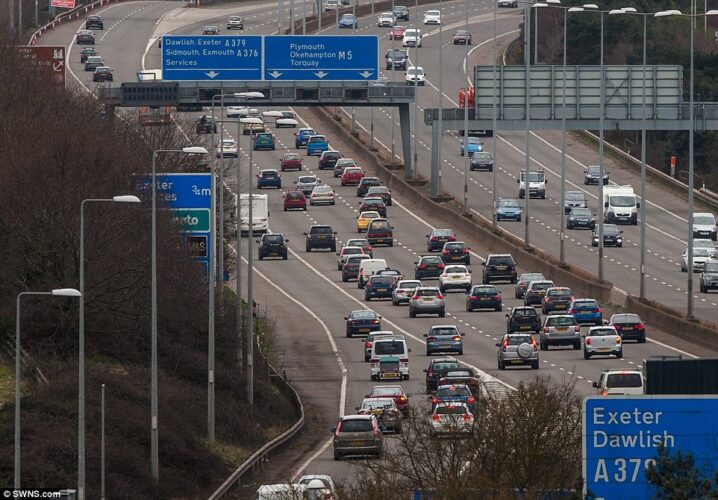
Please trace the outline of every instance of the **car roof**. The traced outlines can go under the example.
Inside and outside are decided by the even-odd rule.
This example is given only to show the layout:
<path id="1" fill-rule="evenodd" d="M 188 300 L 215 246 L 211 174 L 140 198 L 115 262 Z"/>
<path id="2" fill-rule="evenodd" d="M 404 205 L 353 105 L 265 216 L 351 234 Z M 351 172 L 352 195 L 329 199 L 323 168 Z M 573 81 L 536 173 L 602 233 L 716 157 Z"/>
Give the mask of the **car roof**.
<path id="1" fill-rule="evenodd" d="M 433 325 L 430 327 L 430 331 L 431 329 L 440 328 L 454 328 L 458 329 L 458 327 L 457 325 L 449 324 L 445 324 L 441 325 L 441 324 L 439 325 Z"/>
<path id="2" fill-rule="evenodd" d="M 370 420 L 374 418 L 373 415 L 345 415 L 340 417 L 341 422 L 342 421 L 349 420 Z"/>

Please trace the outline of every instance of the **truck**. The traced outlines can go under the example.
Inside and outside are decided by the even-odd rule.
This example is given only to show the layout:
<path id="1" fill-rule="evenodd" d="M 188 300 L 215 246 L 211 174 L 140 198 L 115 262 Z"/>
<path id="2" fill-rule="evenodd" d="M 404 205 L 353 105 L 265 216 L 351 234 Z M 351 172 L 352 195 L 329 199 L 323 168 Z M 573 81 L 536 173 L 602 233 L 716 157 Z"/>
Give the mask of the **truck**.
<path id="1" fill-rule="evenodd" d="M 471 85 L 467 88 L 460 88 L 458 95 L 459 109 L 465 109 L 468 100 L 468 105 L 470 109 L 475 107 L 475 87 Z M 480 136 L 493 137 L 493 130 L 469 130 L 468 136 Z M 464 137 L 465 134 L 464 130 L 459 129 L 459 134 Z"/>
<path id="2" fill-rule="evenodd" d="M 682 395 L 691 394 L 703 394 L 714 395 L 718 394 L 718 358 L 683 359 L 679 356 L 654 356 L 644 360 L 643 370 L 645 382 L 645 393 L 651 395 L 676 394 Z"/>
<path id="3" fill-rule="evenodd" d="M 268 198 L 267 194 L 253 194 L 251 198 L 252 200 L 252 230 L 253 234 L 264 233 L 268 232 L 268 221 L 269 217 Z M 250 197 L 248 193 L 242 193 L 240 196 L 240 208 L 241 212 L 240 219 L 240 231 L 247 234 L 249 230 L 249 203 Z"/>
<path id="4" fill-rule="evenodd" d="M 631 185 L 622 185 L 620 186 L 607 186 L 603 188 L 604 222 L 620 224 L 618 223 L 637 225 L 638 210 L 640 205 Z"/>

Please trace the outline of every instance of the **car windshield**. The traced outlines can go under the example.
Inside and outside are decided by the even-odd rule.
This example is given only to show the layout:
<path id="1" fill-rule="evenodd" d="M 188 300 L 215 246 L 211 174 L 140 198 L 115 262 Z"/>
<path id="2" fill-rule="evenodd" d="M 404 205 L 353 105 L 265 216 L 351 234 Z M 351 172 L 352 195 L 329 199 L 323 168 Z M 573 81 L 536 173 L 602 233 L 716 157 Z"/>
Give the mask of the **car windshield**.
<path id="1" fill-rule="evenodd" d="M 466 370 L 458 370 L 456 371 L 451 371 L 447 372 L 446 377 L 453 377 L 457 378 L 462 377 L 473 377 L 473 375 L 470 371 Z"/>
<path id="2" fill-rule="evenodd" d="M 286 160 L 298 160 L 299 158 L 299 156 L 295 154 L 286 154 L 283 159 Z"/>
<path id="3" fill-rule="evenodd" d="M 408 53 L 404 50 L 400 49 L 393 49 L 395 50 L 390 50 L 388 54 L 390 58 L 391 57 L 406 57 Z"/>
<path id="4" fill-rule="evenodd" d="M 547 292 L 547 293 L 552 296 L 557 296 L 561 297 L 570 296 L 572 293 L 570 289 L 557 289 Z"/>
<path id="5" fill-rule="evenodd" d="M 387 221 L 373 221 L 370 226 L 370 230 L 386 230 L 390 227 Z"/>
<path id="6" fill-rule="evenodd" d="M 544 173 L 540 172 L 529 172 L 529 182 L 543 182 L 544 180 Z M 525 172 L 522 172 L 521 175 L 522 181 L 525 177 Z"/>
<path id="7" fill-rule="evenodd" d="M 455 242 L 457 243 L 446 243 L 444 248 L 448 250 L 462 250 L 465 246 L 465 244 L 460 242 Z"/>
<path id="8" fill-rule="evenodd" d="M 589 175 L 591 175 L 598 176 L 600 173 L 600 166 L 589 166 L 587 170 Z"/>
<path id="9" fill-rule="evenodd" d="M 316 193 L 323 194 L 327 194 L 332 192 L 332 188 L 329 186 L 322 185 L 324 186 L 317 186 L 312 190 Z"/>
<path id="10" fill-rule="evenodd" d="M 455 361 L 445 361 L 441 362 L 436 362 L 432 367 L 434 371 L 447 371 L 455 369 L 460 369 L 461 367 L 459 363 Z"/>
<path id="11" fill-rule="evenodd" d="M 540 273 L 528 273 L 526 274 L 522 274 L 519 279 L 519 281 L 524 282 L 536 281 L 545 279 L 544 275 Z"/>
<path id="12" fill-rule="evenodd" d="M 332 151 L 328 152 L 324 152 L 323 154 L 323 158 L 333 159 L 337 159 L 340 158 L 341 153 L 340 153 L 336 151 Z"/>
<path id="13" fill-rule="evenodd" d="M 354 15 L 350 14 L 343 14 L 341 19 L 344 20 L 353 21 L 354 19 Z"/>
<path id="14" fill-rule="evenodd" d="M 393 399 L 385 398 L 383 399 L 375 399 L 367 401 L 363 401 L 362 406 L 362 410 L 369 410 L 380 409 L 393 408 L 395 405 Z"/>
<path id="15" fill-rule="evenodd" d="M 382 340 L 374 343 L 374 355 L 403 355 L 405 352 L 405 345 L 403 341 L 399 340 Z"/>
<path id="16" fill-rule="evenodd" d="M 279 174 L 275 171 L 263 171 L 261 175 L 264 177 L 274 177 L 278 175 Z"/>
<path id="17" fill-rule="evenodd" d="M 349 167 L 345 169 L 344 173 L 347 174 L 361 174 L 362 172 L 363 171 L 359 168 L 355 168 Z"/>
<path id="18" fill-rule="evenodd" d="M 582 300 L 578 301 L 574 301 L 573 307 L 578 308 L 599 308 L 599 304 L 594 300 Z"/>
<path id="19" fill-rule="evenodd" d="M 368 419 L 349 419 L 341 421 L 338 432 L 372 432 L 373 428 L 372 421 Z"/>
<path id="20" fill-rule="evenodd" d="M 490 153 L 486 152 L 478 152 L 474 153 L 472 158 L 475 160 L 489 160 L 492 158 Z"/>
<path id="21" fill-rule="evenodd" d="M 616 373 L 614 374 L 609 374 L 606 381 L 606 388 L 634 388 L 643 387 L 642 378 L 640 373 Z"/>
<path id="22" fill-rule="evenodd" d="M 378 178 L 370 177 L 366 177 L 361 180 L 361 185 L 364 186 L 378 186 L 381 182 Z"/>
<path id="23" fill-rule="evenodd" d="M 313 183 L 317 182 L 317 179 L 315 177 L 309 176 L 304 176 L 306 177 L 301 177 L 298 179 L 298 183 Z"/>
<path id="24" fill-rule="evenodd" d="M 617 314 L 612 317 L 612 323 L 640 323 L 641 321 L 639 316 L 634 314 Z"/>
<path id="25" fill-rule="evenodd" d="M 301 199 L 305 197 L 304 196 L 303 193 L 297 192 L 290 192 L 288 193 L 287 194 L 287 198 L 291 200 Z"/>
<path id="26" fill-rule="evenodd" d="M 534 309 L 532 308 L 522 308 L 520 309 L 515 309 L 513 312 L 513 316 L 516 317 L 534 317 L 538 315 Z"/>
<path id="27" fill-rule="evenodd" d="M 367 246 L 369 242 L 365 239 L 352 239 L 348 241 L 347 242 L 346 246 L 355 246 L 360 247 Z"/>
<path id="28" fill-rule="evenodd" d="M 715 220 L 712 216 L 702 215 L 694 215 L 694 224 L 697 225 L 707 225 L 712 226 L 716 224 Z"/>
<path id="29" fill-rule="evenodd" d="M 383 186 L 374 186 L 369 188 L 368 194 L 382 194 L 387 193 L 389 192 L 388 188 L 387 188 Z"/>
<path id="30" fill-rule="evenodd" d="M 569 326 L 577 324 L 575 318 L 567 316 L 560 316 L 556 317 L 548 317 L 546 324 L 548 326 Z"/>
<path id="31" fill-rule="evenodd" d="M 421 282 L 417 280 L 418 281 L 404 281 L 400 282 L 398 288 L 406 290 L 413 289 L 417 288 L 417 287 L 421 286 Z"/>
<path id="32" fill-rule="evenodd" d="M 594 329 L 589 330 L 589 336 L 607 336 L 616 335 L 616 331 L 612 328 L 598 328 Z"/>
<path id="33" fill-rule="evenodd" d="M 347 263 L 355 264 L 360 262 L 362 260 L 368 259 L 372 258 L 369 255 L 362 254 L 358 255 L 352 256 L 347 259 Z"/>
<path id="34" fill-rule="evenodd" d="M 315 134 L 315 130 L 311 128 L 307 128 L 303 129 L 300 129 L 299 134 L 304 135 L 313 135 Z"/>
<path id="35" fill-rule="evenodd" d="M 354 319 L 376 319 L 376 314 L 372 311 L 356 311 L 351 314 L 351 318 Z"/>
<path id="36" fill-rule="evenodd" d="M 553 282 L 547 282 L 535 282 L 529 285 L 532 290 L 546 290 L 554 286 Z"/>
<path id="37" fill-rule="evenodd" d="M 619 235 L 620 231 L 617 226 L 609 225 L 604 225 L 604 236 L 614 236 Z"/>
<path id="38" fill-rule="evenodd" d="M 229 16 L 229 20 L 232 21 L 241 21 L 241 17 L 239 16 Z"/>
<path id="39" fill-rule="evenodd" d="M 391 286 L 391 278 L 381 277 L 372 276 L 369 280 L 372 286 L 383 287 L 387 287 Z"/>
<path id="40" fill-rule="evenodd" d="M 323 142 L 327 141 L 326 140 L 325 136 L 313 136 L 309 138 L 309 142 L 314 143 Z"/>
<path id="41" fill-rule="evenodd" d="M 417 296 L 424 297 L 433 297 L 439 295 L 439 293 L 438 289 L 417 289 L 415 292 Z"/>
<path id="42" fill-rule="evenodd" d="M 466 141 L 467 144 L 479 144 L 481 143 L 479 138 L 473 137 L 469 137 Z"/>
<path id="43" fill-rule="evenodd" d="M 445 269 L 445 273 L 448 274 L 455 273 L 459 273 L 463 274 L 468 272 L 467 271 L 465 267 L 460 266 L 450 266 Z"/>
<path id="44" fill-rule="evenodd" d="M 360 218 L 365 219 L 372 219 L 379 218 L 379 213 L 375 211 L 365 211 L 367 212 L 363 212 L 360 214 Z"/>
<path id="45" fill-rule="evenodd" d="M 372 396 L 386 396 L 403 395 L 403 390 L 399 387 L 388 387 L 376 386 L 372 391 Z"/>
<path id="46" fill-rule="evenodd" d="M 633 207 L 635 204 L 635 197 L 631 196 L 610 196 L 610 202 L 611 206 L 618 207 Z"/>
<path id="47" fill-rule="evenodd" d="M 708 257 L 710 256 L 712 252 L 710 249 L 704 248 L 694 248 L 693 250 L 693 254 L 694 256 L 703 257 Z"/>
<path id="48" fill-rule="evenodd" d="M 510 335 L 512 336 L 508 336 L 508 343 L 509 345 L 516 346 L 525 343 L 531 343 L 533 337 L 529 336 L 519 335 Z"/>
<path id="49" fill-rule="evenodd" d="M 705 265 L 704 270 L 705 273 L 718 273 L 718 262 L 710 262 Z"/>
<path id="50" fill-rule="evenodd" d="M 433 16 L 440 16 L 440 11 L 436 10 L 431 10 L 426 12 L 426 15 Z"/>
<path id="51" fill-rule="evenodd" d="M 491 286 L 477 286 L 471 291 L 472 295 L 494 295 L 498 293 L 498 289 L 495 288 L 497 287 Z"/>
<path id="52" fill-rule="evenodd" d="M 343 256 L 344 255 L 357 254 L 362 254 L 363 252 L 362 248 L 358 247 L 345 247 L 342 251 Z"/>
<path id="53" fill-rule="evenodd" d="M 449 387 L 443 387 L 437 390 L 436 397 L 439 399 L 450 398 L 463 397 L 467 397 L 471 396 L 471 392 L 467 387 L 463 386 L 453 386 Z"/>
<path id="54" fill-rule="evenodd" d="M 426 257 L 421 259 L 420 263 L 423 264 L 438 264 L 442 262 L 440 257 Z"/>
<path id="55" fill-rule="evenodd" d="M 433 327 L 430 331 L 430 335 L 437 336 L 449 336 L 459 335 L 459 332 L 456 327 L 442 327 Z"/>
<path id="56" fill-rule="evenodd" d="M 419 36 L 420 32 L 420 30 L 412 29 L 407 29 L 405 32 L 405 37 L 415 37 Z"/>
<path id="57" fill-rule="evenodd" d="M 511 256 L 494 256 L 489 259 L 489 262 L 486 263 L 488 264 L 493 265 L 513 265 L 513 260 Z"/>
<path id="58" fill-rule="evenodd" d="M 314 234 L 329 234 L 333 233 L 331 227 L 325 226 L 323 227 L 314 227 L 311 229 L 311 233 Z"/>
<path id="59" fill-rule="evenodd" d="M 456 36 L 468 36 L 469 32 L 465 30 L 459 30 L 456 32 Z"/>
<path id="60" fill-rule="evenodd" d="M 413 67 L 411 67 L 407 69 L 407 74 L 412 75 L 419 75 L 419 76 L 424 74 L 424 72 L 423 68 L 419 67 L 420 68 Z"/>
<path id="61" fill-rule="evenodd" d="M 584 208 L 573 208 L 571 212 L 571 216 L 578 217 L 591 217 L 592 215 L 590 209 Z M 604 228 L 605 230 L 605 225 Z"/>
<path id="62" fill-rule="evenodd" d="M 383 200 L 380 198 L 365 198 L 363 202 L 363 205 L 383 205 Z"/>
<path id="63" fill-rule="evenodd" d="M 576 192 L 569 192 L 565 193 L 565 198 L 566 200 L 577 201 L 583 201 L 586 197 L 582 194 L 584 193 Z"/>
<path id="64" fill-rule="evenodd" d="M 515 200 L 499 200 L 498 205 L 499 207 L 504 208 L 518 208 L 519 206 L 518 202 Z"/>

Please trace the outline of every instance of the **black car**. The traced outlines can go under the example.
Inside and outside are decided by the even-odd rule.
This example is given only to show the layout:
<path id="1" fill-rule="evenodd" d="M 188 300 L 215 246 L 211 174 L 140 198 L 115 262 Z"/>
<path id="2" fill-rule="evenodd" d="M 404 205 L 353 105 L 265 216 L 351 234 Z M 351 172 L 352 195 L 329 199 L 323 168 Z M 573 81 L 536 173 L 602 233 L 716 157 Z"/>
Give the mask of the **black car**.
<path id="1" fill-rule="evenodd" d="M 596 225 L 596 221 L 590 209 L 586 208 L 572 208 L 566 221 L 566 229 L 573 229 L 582 228 L 595 229 Z"/>
<path id="2" fill-rule="evenodd" d="M 441 258 L 444 263 L 455 263 L 460 262 L 466 265 L 470 265 L 470 249 L 465 242 L 458 242 L 454 241 L 445 243 L 441 252 Z"/>
<path id="3" fill-rule="evenodd" d="M 380 186 L 382 184 L 381 180 L 377 177 L 363 177 L 357 186 L 357 196 L 362 197 L 366 196 L 370 187 L 376 186 Z"/>
<path id="4" fill-rule="evenodd" d="M 700 290 L 703 293 L 708 293 L 709 291 L 718 289 L 718 260 L 711 260 L 706 262 L 699 278 Z"/>
<path id="5" fill-rule="evenodd" d="M 93 82 L 100 82 L 113 81 L 113 77 L 112 70 L 108 67 L 104 66 L 100 66 L 95 69 L 93 75 Z"/>
<path id="6" fill-rule="evenodd" d="M 381 217 L 386 218 L 387 216 L 387 209 L 385 204 L 382 198 L 378 197 L 366 197 L 360 204 L 359 213 L 366 211 L 377 211 Z"/>
<path id="7" fill-rule="evenodd" d="M 609 246 L 622 247 L 623 241 L 623 236 L 622 238 L 623 231 L 613 224 L 603 224 L 603 246 Z M 599 228 L 594 228 L 592 235 L 592 247 L 599 247 Z"/>
<path id="8" fill-rule="evenodd" d="M 263 234 L 260 239 L 256 240 L 259 246 L 258 249 L 258 257 L 260 261 L 267 257 L 278 257 L 287 260 L 288 253 L 287 244 L 288 240 L 280 233 Z"/>
<path id="9" fill-rule="evenodd" d="M 498 281 L 505 280 L 511 283 L 517 283 L 517 273 L 516 264 L 513 258 L 510 254 L 490 254 L 482 265 L 483 267 L 482 279 L 484 284 L 490 283 L 493 281 Z"/>
<path id="10" fill-rule="evenodd" d="M 492 154 L 490 152 L 480 151 L 474 153 L 471 157 L 469 167 L 470 171 L 481 170 L 485 170 L 489 172 L 493 171 L 494 162 Z"/>
<path id="11" fill-rule="evenodd" d="M 196 120 L 196 134 L 204 134 L 217 133 L 217 126 L 216 122 L 213 117 L 204 115 Z"/>
<path id="12" fill-rule="evenodd" d="M 85 47 L 81 50 L 80 55 L 80 63 L 84 64 L 87 60 L 89 56 L 98 56 L 98 54 L 95 48 L 96 47 Z"/>
<path id="13" fill-rule="evenodd" d="M 437 391 L 438 381 L 452 371 L 462 370 L 463 368 L 457 359 L 452 357 L 432 358 L 428 368 L 423 370 L 426 374 L 425 380 L 426 386 L 426 394 Z"/>
<path id="14" fill-rule="evenodd" d="M 342 158 L 342 154 L 338 151 L 326 151 L 322 153 L 319 159 L 318 168 L 320 170 L 329 169 L 333 169 L 336 164 L 338 159 Z"/>
<path id="15" fill-rule="evenodd" d="M 418 261 L 415 262 L 415 279 L 420 280 L 426 278 L 438 278 L 443 272 L 445 265 L 440 256 L 429 256 L 421 256 Z"/>
<path id="16" fill-rule="evenodd" d="M 400 20 L 409 21 L 410 19 L 410 15 L 409 11 L 407 7 L 402 5 L 395 5 L 393 9 L 393 13 L 396 20 Z"/>
<path id="17" fill-rule="evenodd" d="M 392 206 L 392 196 L 390 190 L 385 186 L 370 186 L 367 192 L 367 197 L 380 197 L 383 201 L 386 206 Z"/>
<path id="18" fill-rule="evenodd" d="M 587 208 L 588 202 L 586 195 L 580 191 L 566 191 L 564 197 L 564 208 L 565 214 L 571 213 L 572 209 L 577 208 Z"/>
<path id="19" fill-rule="evenodd" d="M 381 330 L 381 316 L 370 310 L 355 310 L 350 313 L 349 316 L 345 317 L 346 323 L 346 336 L 351 337 L 356 334 L 365 335 L 373 331 L 377 331 Z"/>
<path id="20" fill-rule="evenodd" d="M 598 185 L 599 183 L 600 171 L 600 166 L 595 165 L 591 166 L 588 166 L 584 173 L 584 184 L 589 185 L 593 184 Z M 604 168 L 603 185 L 607 185 L 609 181 L 609 173 Z"/>
<path id="21" fill-rule="evenodd" d="M 395 281 L 391 276 L 381 276 L 371 275 L 364 288 L 365 292 L 364 300 L 367 301 L 378 298 L 386 298 L 391 299 Z"/>
<path id="22" fill-rule="evenodd" d="M 368 259 L 372 256 L 365 254 L 361 254 L 359 255 L 352 255 L 348 257 L 346 261 L 343 265 L 341 270 L 342 272 L 342 281 L 347 282 L 351 279 L 358 279 L 359 269 L 360 264 L 361 260 Z"/>
<path id="23" fill-rule="evenodd" d="M 324 248 L 325 249 L 329 249 L 333 252 L 336 252 L 336 234 L 330 226 L 319 225 L 315 225 L 311 227 L 309 232 L 303 234 L 306 236 L 305 247 L 306 252 L 310 252 L 314 249 Z"/>
<path id="24" fill-rule="evenodd" d="M 386 62 L 386 69 L 388 70 L 393 68 L 396 69 L 406 70 L 407 66 L 408 55 L 406 49 L 388 49 L 385 56 Z"/>
<path id="25" fill-rule="evenodd" d="M 542 302 L 547 290 L 555 286 L 552 280 L 537 280 L 530 282 L 524 294 L 524 305 L 529 306 L 540 305 Z"/>
<path id="26" fill-rule="evenodd" d="M 553 311 L 568 310 L 570 304 L 575 298 L 573 291 L 567 287 L 552 287 L 547 290 L 542 302 L 542 310 L 543 314 L 548 314 Z"/>
<path id="27" fill-rule="evenodd" d="M 386 245 L 393 248 L 393 228 L 386 219 L 382 218 L 378 219 L 374 219 L 370 222 L 366 232 L 366 238 L 372 246 L 380 245 Z"/>
<path id="28" fill-rule="evenodd" d="M 86 19 L 85 29 L 97 29 L 102 30 L 104 29 L 104 25 L 103 21 L 101 17 L 96 15 L 91 15 Z"/>
<path id="29" fill-rule="evenodd" d="M 541 327 L 541 317 L 532 306 L 520 306 L 512 309 L 510 313 L 505 315 L 507 319 L 506 326 L 506 331 L 508 335 L 514 332 L 521 332 L 530 331 L 536 333 L 538 333 Z"/>
<path id="30" fill-rule="evenodd" d="M 646 343 L 646 331 L 645 324 L 637 314 L 629 313 L 619 313 L 613 315 L 610 320 L 609 324 L 615 328 L 622 340 L 635 340 L 639 343 Z"/>
<path id="31" fill-rule="evenodd" d="M 79 45 L 95 45 L 95 37 L 93 32 L 89 30 L 79 30 L 76 35 L 76 43 Z"/>
<path id="32" fill-rule="evenodd" d="M 463 367 L 460 370 L 450 371 L 443 377 L 439 380 L 437 385 L 453 385 L 464 384 L 470 389 L 475 398 L 480 398 L 480 383 L 478 375 L 475 372 L 473 368 Z"/>
<path id="33" fill-rule="evenodd" d="M 490 308 L 496 311 L 502 311 L 502 298 L 500 290 L 493 285 L 474 285 L 467 295 L 466 302 L 466 311 L 471 312 L 477 309 L 483 309 Z"/>
<path id="34" fill-rule="evenodd" d="M 542 273 L 522 273 L 519 277 L 515 286 L 515 298 L 519 299 L 523 299 L 528 285 L 532 281 L 542 281 L 546 279 Z"/>
<path id="35" fill-rule="evenodd" d="M 456 236 L 451 229 L 435 229 L 428 235 L 426 235 L 427 239 L 427 252 L 436 252 L 441 250 L 446 242 L 452 241 L 456 241 Z"/>

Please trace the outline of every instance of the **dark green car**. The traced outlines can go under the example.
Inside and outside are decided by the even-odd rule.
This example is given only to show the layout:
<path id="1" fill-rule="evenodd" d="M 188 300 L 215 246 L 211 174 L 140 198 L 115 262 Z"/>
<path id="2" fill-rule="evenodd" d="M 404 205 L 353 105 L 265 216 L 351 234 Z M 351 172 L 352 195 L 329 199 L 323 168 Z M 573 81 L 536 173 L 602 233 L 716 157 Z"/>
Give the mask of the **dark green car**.
<path id="1" fill-rule="evenodd" d="M 262 150 L 274 150 L 276 149 L 274 136 L 270 133 L 259 133 L 254 136 L 253 148 L 255 151 Z"/>

